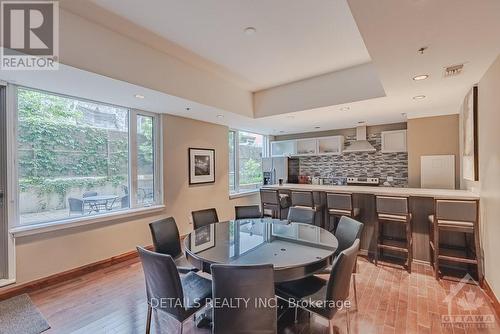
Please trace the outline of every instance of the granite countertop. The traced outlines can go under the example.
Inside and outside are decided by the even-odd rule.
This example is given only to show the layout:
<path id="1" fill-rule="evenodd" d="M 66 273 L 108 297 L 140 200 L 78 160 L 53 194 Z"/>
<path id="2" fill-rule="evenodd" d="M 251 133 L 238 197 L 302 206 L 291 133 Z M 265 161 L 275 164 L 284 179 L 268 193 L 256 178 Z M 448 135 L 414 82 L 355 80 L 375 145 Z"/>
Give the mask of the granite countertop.
<path id="1" fill-rule="evenodd" d="M 472 191 L 464 190 L 436 189 L 414 188 L 406 188 L 375 186 L 355 186 L 323 185 L 301 184 L 285 184 L 283 185 L 269 185 L 263 186 L 263 189 L 303 190 L 314 191 L 327 191 L 345 193 L 354 193 L 393 196 L 398 196 L 429 197 L 437 199 L 477 200 L 481 197 Z"/>

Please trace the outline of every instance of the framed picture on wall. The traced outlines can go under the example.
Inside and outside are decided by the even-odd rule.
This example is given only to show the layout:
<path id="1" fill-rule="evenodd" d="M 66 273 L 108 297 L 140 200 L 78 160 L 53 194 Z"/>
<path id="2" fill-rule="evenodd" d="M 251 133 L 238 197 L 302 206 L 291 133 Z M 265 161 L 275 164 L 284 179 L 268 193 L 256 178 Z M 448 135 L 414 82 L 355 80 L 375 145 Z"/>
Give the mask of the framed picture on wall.
<path id="1" fill-rule="evenodd" d="M 478 115 L 478 87 L 473 87 L 465 97 L 461 114 L 462 138 L 463 159 L 462 163 L 463 173 L 463 178 L 472 181 L 478 181 L 479 177 L 478 164 L 478 135 L 477 131 L 478 129 L 477 125 Z"/>
<path id="2" fill-rule="evenodd" d="M 192 148 L 188 148 L 189 164 L 189 185 L 198 184 L 215 183 L 215 149 Z"/>

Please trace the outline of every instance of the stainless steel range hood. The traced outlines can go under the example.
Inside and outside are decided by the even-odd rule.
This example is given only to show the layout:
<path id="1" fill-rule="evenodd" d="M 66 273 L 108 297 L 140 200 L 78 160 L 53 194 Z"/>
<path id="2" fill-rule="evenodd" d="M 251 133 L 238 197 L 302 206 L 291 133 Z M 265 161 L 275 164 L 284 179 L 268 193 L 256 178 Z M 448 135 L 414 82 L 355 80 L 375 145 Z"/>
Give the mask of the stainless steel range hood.
<path id="1" fill-rule="evenodd" d="M 366 126 L 358 126 L 356 129 L 356 141 L 352 142 L 343 152 L 347 153 L 354 152 L 376 152 L 376 149 L 366 140 L 366 136 L 367 130 Z"/>

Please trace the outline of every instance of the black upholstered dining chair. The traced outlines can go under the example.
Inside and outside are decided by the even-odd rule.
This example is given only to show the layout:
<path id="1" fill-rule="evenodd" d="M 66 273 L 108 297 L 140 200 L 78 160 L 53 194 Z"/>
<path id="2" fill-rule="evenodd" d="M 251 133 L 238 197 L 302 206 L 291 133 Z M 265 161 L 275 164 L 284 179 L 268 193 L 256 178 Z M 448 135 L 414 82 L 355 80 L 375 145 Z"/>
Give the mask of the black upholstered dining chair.
<path id="1" fill-rule="evenodd" d="M 274 271 L 272 265 L 241 266 L 237 265 L 225 265 L 213 264 L 211 267 L 213 300 L 247 300 L 248 303 L 241 302 L 238 308 L 223 305 L 213 309 L 213 333 L 222 334 L 254 333 L 271 334 L 277 332 L 277 314 L 274 281 Z"/>
<path id="2" fill-rule="evenodd" d="M 361 234 L 364 226 L 364 224 L 352 218 L 346 216 L 342 216 L 339 221 L 335 235 L 338 241 L 338 248 L 334 254 L 334 258 L 338 256 L 341 252 L 348 248 L 352 246 L 356 240 L 361 238 Z M 358 306 L 356 281 L 357 265 L 354 266 L 352 281 L 353 286 L 355 305 Z M 323 270 L 317 273 L 320 274 L 329 274 L 331 271 L 331 267 L 328 267 Z"/>
<path id="3" fill-rule="evenodd" d="M 337 239 L 339 244 L 338 248 L 335 253 L 335 257 L 343 251 L 348 248 L 352 246 L 356 239 L 360 239 L 364 224 L 352 218 L 346 216 L 342 216 L 339 222 L 335 235 Z"/>
<path id="4" fill-rule="evenodd" d="M 235 209 L 235 219 L 246 219 L 257 218 L 261 218 L 262 216 L 259 205 L 251 205 L 249 206 L 236 206 Z"/>
<path id="5" fill-rule="evenodd" d="M 154 248 L 156 253 L 167 254 L 173 258 L 176 265 L 180 273 L 186 273 L 189 271 L 194 271 L 198 270 L 189 263 L 184 255 L 181 247 L 179 231 L 174 218 L 172 216 L 164 219 L 153 222 L 149 224 Z"/>
<path id="6" fill-rule="evenodd" d="M 330 334 L 334 333 L 332 318 L 342 308 L 338 305 L 345 305 L 346 314 L 347 332 L 350 333 L 350 326 L 349 309 L 347 302 L 349 295 L 349 291 L 351 278 L 359 248 L 359 239 L 357 239 L 351 246 L 340 253 L 336 258 L 333 264 L 330 274 L 329 279 L 325 280 L 316 276 L 310 276 L 300 280 L 283 283 L 277 286 L 277 294 L 279 298 L 294 302 L 296 306 L 327 319 L 329 322 Z"/>
<path id="7" fill-rule="evenodd" d="M 311 208 L 305 207 L 291 207 L 289 208 L 288 217 L 288 221 L 292 222 L 310 224 L 314 224 L 315 212 L 315 210 Z"/>
<path id="8" fill-rule="evenodd" d="M 153 310 L 167 313 L 180 322 L 180 333 L 182 334 L 184 321 L 200 309 L 211 295 L 211 281 L 200 276 L 193 272 L 180 276 L 173 259 L 170 255 L 163 254 L 149 251 L 141 247 L 136 247 L 141 260 L 145 276 L 148 311 L 147 315 L 146 334 L 150 334 L 151 319 Z"/>
<path id="9" fill-rule="evenodd" d="M 217 212 L 215 208 L 211 208 L 209 209 L 199 210 L 197 211 L 193 211 L 192 214 L 194 229 L 204 226 L 219 222 Z"/>

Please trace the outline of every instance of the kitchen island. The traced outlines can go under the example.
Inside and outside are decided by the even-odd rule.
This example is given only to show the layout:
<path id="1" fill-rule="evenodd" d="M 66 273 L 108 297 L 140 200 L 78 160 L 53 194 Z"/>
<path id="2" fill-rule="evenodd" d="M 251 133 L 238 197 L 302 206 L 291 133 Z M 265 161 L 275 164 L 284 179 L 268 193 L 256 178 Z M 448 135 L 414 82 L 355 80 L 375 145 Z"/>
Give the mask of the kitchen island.
<path id="1" fill-rule="evenodd" d="M 329 192 L 353 194 L 354 205 L 362 210 L 358 219 L 365 224 L 361 240 L 361 251 L 366 255 L 373 256 L 375 250 L 374 229 L 376 220 L 375 201 L 375 196 L 403 196 L 409 198 L 409 208 L 412 215 L 413 255 L 414 260 L 425 262 L 430 262 L 429 233 L 429 225 L 428 216 L 434 213 L 434 199 L 468 200 L 479 200 L 479 195 L 473 192 L 465 190 L 406 188 L 375 186 L 347 186 L 300 184 L 286 184 L 282 185 L 267 185 L 262 188 L 278 190 L 282 194 L 289 194 L 292 190 L 313 192 L 315 200 L 319 204 L 326 208 L 326 193 Z M 442 241 L 451 245 L 462 246 L 464 241 L 462 236 L 454 234 L 447 234 Z M 387 233 L 396 237 L 402 237 L 396 226 L 394 229 L 388 229 Z M 323 222 L 327 219 L 326 210 L 323 210 Z"/>
<path id="2" fill-rule="evenodd" d="M 360 186 L 338 185 L 323 185 L 301 184 L 292 184 L 288 183 L 283 185 L 269 185 L 263 186 L 263 189 L 294 190 L 304 191 L 327 192 L 349 193 L 358 194 L 366 194 L 388 196 L 424 197 L 439 199 L 475 200 L 479 200 L 479 195 L 467 190 L 437 189 L 411 188 L 395 187 L 373 186 Z"/>

